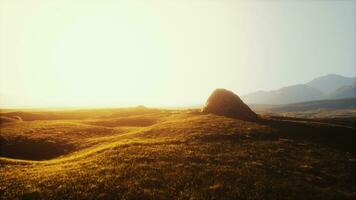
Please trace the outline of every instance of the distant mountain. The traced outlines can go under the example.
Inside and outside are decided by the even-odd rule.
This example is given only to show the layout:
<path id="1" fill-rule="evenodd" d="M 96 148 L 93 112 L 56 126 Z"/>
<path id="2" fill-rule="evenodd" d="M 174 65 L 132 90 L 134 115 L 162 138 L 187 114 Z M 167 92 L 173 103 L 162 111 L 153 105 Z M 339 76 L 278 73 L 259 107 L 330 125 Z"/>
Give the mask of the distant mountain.
<path id="1" fill-rule="evenodd" d="M 245 102 L 252 104 L 286 104 L 304 101 L 309 101 L 317 99 L 320 96 L 324 94 L 318 90 L 311 87 L 307 85 L 301 84 L 298 85 L 295 85 L 287 87 L 282 88 L 277 90 L 265 92 L 266 91 L 260 91 L 246 95 L 242 97 Z"/>
<path id="2" fill-rule="evenodd" d="M 271 111 L 284 112 L 300 112 L 312 110 L 323 110 L 344 109 L 355 109 L 356 107 L 356 98 L 348 98 L 346 99 L 339 99 L 314 101 L 298 103 L 291 104 L 280 106 L 274 107 L 270 109 Z"/>
<path id="3" fill-rule="evenodd" d="M 335 90 L 330 93 L 326 94 L 322 99 L 336 99 L 351 98 L 355 98 L 356 96 L 356 85 L 354 84 L 352 85 L 348 85 L 342 86 L 339 88 Z"/>
<path id="4" fill-rule="evenodd" d="M 305 84 L 316 89 L 324 93 L 330 93 L 336 90 L 341 87 L 345 86 L 349 86 L 354 84 L 355 82 L 355 78 L 347 77 L 342 76 L 334 74 L 330 74 L 328 75 L 316 78 Z"/>
<path id="5" fill-rule="evenodd" d="M 356 98 L 355 78 L 345 77 L 339 75 L 333 74 L 328 75 L 316 78 L 309 82 L 305 84 L 300 84 L 281 88 L 277 90 L 269 91 L 260 91 L 252 93 L 242 96 L 242 98 L 246 103 L 251 104 L 272 104 L 274 105 L 287 104 L 317 100 L 331 99 Z"/>

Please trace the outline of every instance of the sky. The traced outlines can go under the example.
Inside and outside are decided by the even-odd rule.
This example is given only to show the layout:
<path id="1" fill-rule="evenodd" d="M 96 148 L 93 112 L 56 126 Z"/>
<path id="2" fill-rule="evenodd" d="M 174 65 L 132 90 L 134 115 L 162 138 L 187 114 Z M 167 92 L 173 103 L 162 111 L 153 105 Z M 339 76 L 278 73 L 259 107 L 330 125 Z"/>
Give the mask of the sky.
<path id="1" fill-rule="evenodd" d="M 271 90 L 290 85 L 307 82 L 314 78 L 332 73 L 351 77 L 356 75 L 356 1 L 350 0 L 294 0 L 251 0 L 132 0 L 128 1 L 110 0 L 0 0 L 0 107 L 24 107 L 127 106 L 143 105 L 150 106 L 186 106 L 202 104 L 215 88 L 226 88 L 240 95 L 260 90 Z"/>

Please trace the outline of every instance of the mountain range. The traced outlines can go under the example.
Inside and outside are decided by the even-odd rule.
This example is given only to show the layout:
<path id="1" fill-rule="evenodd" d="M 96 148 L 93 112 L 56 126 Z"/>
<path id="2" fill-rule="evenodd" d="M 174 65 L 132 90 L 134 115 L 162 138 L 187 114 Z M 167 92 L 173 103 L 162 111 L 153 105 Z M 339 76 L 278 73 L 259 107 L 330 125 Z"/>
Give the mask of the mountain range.
<path id="1" fill-rule="evenodd" d="M 304 84 L 300 84 L 284 87 L 277 90 L 267 91 L 259 91 L 255 92 L 242 96 L 242 98 L 246 103 L 251 104 L 275 104 L 273 105 L 288 104 L 309 101 L 322 100 L 335 99 L 356 98 L 356 77 L 345 77 L 340 75 L 332 74 L 316 78 Z"/>

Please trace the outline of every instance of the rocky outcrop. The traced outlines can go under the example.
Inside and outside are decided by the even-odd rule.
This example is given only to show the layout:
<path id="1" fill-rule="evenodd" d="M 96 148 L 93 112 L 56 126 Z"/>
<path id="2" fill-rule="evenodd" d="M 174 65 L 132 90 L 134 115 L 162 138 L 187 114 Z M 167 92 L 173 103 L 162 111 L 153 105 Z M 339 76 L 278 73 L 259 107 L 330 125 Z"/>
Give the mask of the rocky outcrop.
<path id="1" fill-rule="evenodd" d="M 202 111 L 205 113 L 209 113 L 228 117 L 244 120 L 252 121 L 258 119 L 258 117 L 237 95 L 230 91 L 225 89 L 216 89 L 210 96 L 207 101 Z"/>

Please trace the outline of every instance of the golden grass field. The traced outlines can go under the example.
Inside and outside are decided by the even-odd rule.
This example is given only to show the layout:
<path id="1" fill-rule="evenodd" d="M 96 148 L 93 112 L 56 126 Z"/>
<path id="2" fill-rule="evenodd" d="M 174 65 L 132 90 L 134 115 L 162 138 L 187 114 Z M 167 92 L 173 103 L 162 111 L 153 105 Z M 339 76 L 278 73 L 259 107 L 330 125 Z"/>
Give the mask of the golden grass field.
<path id="1" fill-rule="evenodd" d="M 0 160 L 0 199 L 226 199 L 356 199 L 356 135 L 355 126 L 348 124 L 288 118 L 263 116 L 261 120 L 254 122 L 243 121 L 209 114 L 205 115 L 196 110 L 168 110 L 139 107 L 123 109 L 61 110 L 26 110 L 20 111 L 2 110 Z"/>

